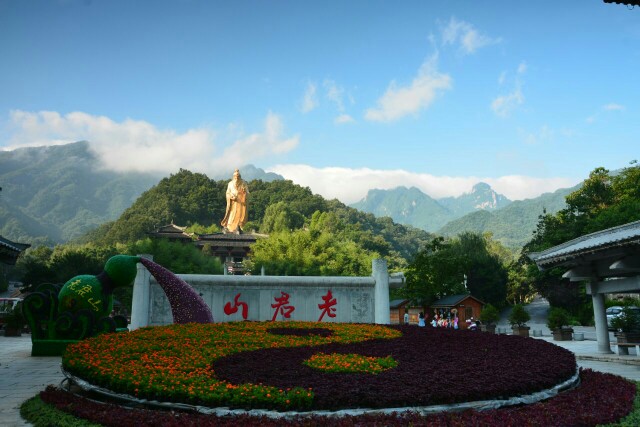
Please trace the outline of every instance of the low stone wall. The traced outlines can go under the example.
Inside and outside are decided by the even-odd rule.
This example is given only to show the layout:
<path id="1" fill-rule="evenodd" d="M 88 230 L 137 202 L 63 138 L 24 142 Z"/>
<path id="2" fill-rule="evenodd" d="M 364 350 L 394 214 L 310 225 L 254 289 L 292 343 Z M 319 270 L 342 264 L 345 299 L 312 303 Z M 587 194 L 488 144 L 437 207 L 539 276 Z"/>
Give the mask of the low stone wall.
<path id="1" fill-rule="evenodd" d="M 190 284 L 201 296 L 211 309 L 215 322 L 250 320 L 259 321 L 275 320 L 280 321 L 316 321 L 390 324 L 389 287 L 400 287 L 404 285 L 403 273 L 388 274 L 386 260 L 377 259 L 372 262 L 372 277 L 354 277 L 250 276 L 177 274 L 180 278 Z M 133 289 L 133 307 L 130 329 L 151 325 L 164 325 L 173 323 L 170 305 L 162 289 L 142 264 L 138 264 L 138 272 Z"/>

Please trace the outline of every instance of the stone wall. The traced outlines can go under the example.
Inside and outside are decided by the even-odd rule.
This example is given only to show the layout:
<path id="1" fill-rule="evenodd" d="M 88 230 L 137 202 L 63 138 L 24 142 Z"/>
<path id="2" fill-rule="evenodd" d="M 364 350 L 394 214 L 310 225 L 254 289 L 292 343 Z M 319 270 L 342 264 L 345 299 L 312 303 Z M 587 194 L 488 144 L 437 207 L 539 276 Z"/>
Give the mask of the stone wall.
<path id="1" fill-rule="evenodd" d="M 203 275 L 178 275 L 198 292 L 212 311 L 215 322 L 251 320 L 256 321 L 309 321 L 389 324 L 389 287 L 399 287 L 404 285 L 404 276 L 400 273 L 389 276 L 385 260 L 373 260 L 373 275 L 369 277 L 322 277 Z M 170 305 L 161 287 L 140 263 L 133 294 L 132 329 L 149 325 L 164 325 L 173 323 Z"/>

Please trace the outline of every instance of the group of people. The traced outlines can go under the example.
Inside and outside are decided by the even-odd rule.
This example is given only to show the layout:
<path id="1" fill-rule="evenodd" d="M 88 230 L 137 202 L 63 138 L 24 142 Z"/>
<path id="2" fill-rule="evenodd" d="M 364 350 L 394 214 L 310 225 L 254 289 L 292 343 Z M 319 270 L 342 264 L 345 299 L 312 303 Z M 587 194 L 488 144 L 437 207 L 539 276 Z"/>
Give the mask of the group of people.
<path id="1" fill-rule="evenodd" d="M 459 329 L 459 319 L 457 315 L 453 317 L 447 317 L 436 313 L 430 323 L 432 327 L 450 328 Z M 472 317 L 466 320 L 466 327 L 470 330 L 480 330 L 480 321 Z M 426 317 L 424 312 L 420 312 L 418 318 L 418 326 L 422 327 L 426 326 Z M 410 325 L 410 317 L 408 312 L 405 312 L 404 317 L 404 325 Z"/>

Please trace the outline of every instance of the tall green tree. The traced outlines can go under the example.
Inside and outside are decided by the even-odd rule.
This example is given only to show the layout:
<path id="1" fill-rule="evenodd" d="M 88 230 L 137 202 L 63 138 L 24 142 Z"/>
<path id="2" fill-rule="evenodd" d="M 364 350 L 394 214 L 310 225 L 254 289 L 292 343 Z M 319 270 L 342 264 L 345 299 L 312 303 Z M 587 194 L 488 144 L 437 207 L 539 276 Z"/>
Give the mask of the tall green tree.
<path id="1" fill-rule="evenodd" d="M 541 216 L 531 240 L 524 246 L 522 262 L 528 264 L 527 273 L 539 293 L 548 299 L 551 305 L 567 309 L 574 316 L 579 318 L 582 323 L 592 322 L 591 300 L 585 293 L 583 287 L 566 279 L 562 279 L 563 269 L 556 269 L 540 272 L 526 256 L 531 253 L 541 251 L 587 234 L 634 221 L 640 220 L 640 168 L 634 160 L 630 166 L 615 174 L 611 174 L 608 170 L 600 167 L 593 170 L 581 188 L 567 196 L 567 207 L 554 215 L 545 214 Z"/>
<path id="2" fill-rule="evenodd" d="M 303 227 L 305 220 L 304 216 L 297 211 L 293 211 L 287 203 L 282 201 L 270 205 L 266 208 L 260 231 L 264 233 L 269 233 L 295 230 Z"/>
<path id="3" fill-rule="evenodd" d="M 420 304 L 429 305 L 436 299 L 446 296 L 468 292 L 485 302 L 498 306 L 504 305 L 506 297 L 507 281 L 507 269 L 498 254 L 491 252 L 490 248 L 494 245 L 489 236 L 485 236 L 475 233 L 463 233 L 455 238 L 448 240 L 441 238 L 433 239 L 428 247 L 424 251 L 419 252 L 407 270 L 407 284 L 405 296 L 409 297 Z"/>
<path id="4" fill-rule="evenodd" d="M 465 293 L 464 282 L 464 273 L 461 268 L 460 254 L 452 248 L 452 243 L 441 237 L 437 237 L 432 240 L 428 246 L 417 254 L 406 270 L 406 286 L 404 290 L 404 296 L 412 300 L 419 305 L 428 306 L 438 299 L 450 295 Z"/>
<path id="5" fill-rule="evenodd" d="M 313 216 L 308 229 L 300 229 L 293 231 L 284 231 L 272 234 L 266 239 L 260 239 L 252 247 L 252 261 L 254 274 L 259 274 L 263 266 L 269 275 L 296 275 L 309 276 L 313 275 L 364 276 L 371 274 L 371 262 L 373 258 L 381 257 L 378 253 L 364 249 L 356 242 L 348 238 L 344 232 L 345 226 L 331 213 L 317 211 Z"/>
<path id="6" fill-rule="evenodd" d="M 500 256 L 504 249 L 499 243 L 492 241 L 489 235 L 485 236 L 475 233 L 466 232 L 459 235 L 453 242 L 453 250 L 459 253 L 457 257 L 460 261 L 462 271 L 466 276 L 467 289 L 471 294 L 485 302 L 498 306 L 503 306 L 506 298 L 507 282 L 507 269 Z M 491 251 L 492 246 L 496 252 Z"/>

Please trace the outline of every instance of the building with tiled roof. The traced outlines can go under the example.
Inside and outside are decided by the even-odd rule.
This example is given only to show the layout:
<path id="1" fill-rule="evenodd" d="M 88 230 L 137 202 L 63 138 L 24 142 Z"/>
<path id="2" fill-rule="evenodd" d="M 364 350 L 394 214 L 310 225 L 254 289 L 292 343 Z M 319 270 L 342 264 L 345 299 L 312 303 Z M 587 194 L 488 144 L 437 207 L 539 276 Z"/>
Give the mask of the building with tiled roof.
<path id="1" fill-rule="evenodd" d="M 204 251 L 209 253 L 214 256 L 218 257 L 225 266 L 225 273 L 236 274 L 245 274 L 244 261 L 250 258 L 251 247 L 258 239 L 268 237 L 268 235 L 255 233 L 214 233 L 208 234 L 197 235 L 197 239 L 194 243 Z"/>
<path id="2" fill-rule="evenodd" d="M 598 351 L 602 353 L 611 353 L 604 303 L 606 293 L 640 292 L 640 220 L 589 234 L 572 240 L 543 251 L 529 254 L 529 258 L 533 260 L 542 271 L 553 268 L 562 268 L 566 270 L 562 277 L 573 282 L 586 283 L 586 290 L 592 297 L 598 344 Z"/>
<path id="3" fill-rule="evenodd" d="M 18 243 L 12 241 L 1 236 L 0 237 L 0 263 L 7 265 L 15 265 L 18 257 L 22 252 L 31 246 L 30 244 Z"/>
<path id="4" fill-rule="evenodd" d="M 153 237 L 162 238 L 166 238 L 170 240 L 179 241 L 189 242 L 193 240 L 194 233 L 186 233 L 186 227 L 182 227 L 175 225 L 172 221 L 172 223 L 162 226 L 151 232 L 146 233 Z"/>
<path id="5" fill-rule="evenodd" d="M 165 238 L 174 241 L 180 241 L 186 243 L 190 243 L 195 245 L 206 253 L 218 258 L 225 267 L 225 274 L 245 274 L 244 261 L 250 258 L 250 246 L 259 239 L 268 237 L 267 235 L 255 233 L 216 233 L 208 234 L 186 233 L 186 227 L 177 226 L 173 223 L 162 226 L 151 232 L 147 233 L 150 237 L 159 238 Z"/>

